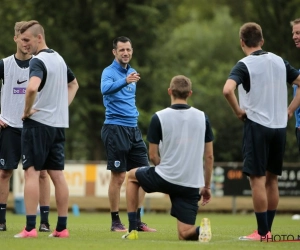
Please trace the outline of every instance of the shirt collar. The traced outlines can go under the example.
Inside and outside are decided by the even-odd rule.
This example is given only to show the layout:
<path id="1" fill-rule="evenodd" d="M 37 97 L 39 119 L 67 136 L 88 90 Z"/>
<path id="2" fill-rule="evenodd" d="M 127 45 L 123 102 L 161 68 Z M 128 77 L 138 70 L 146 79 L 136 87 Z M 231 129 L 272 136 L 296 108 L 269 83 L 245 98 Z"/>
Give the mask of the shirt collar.
<path id="1" fill-rule="evenodd" d="M 169 107 L 173 109 L 178 109 L 176 110 L 181 109 L 188 109 L 192 106 L 190 106 L 186 104 L 174 104 Z"/>
<path id="2" fill-rule="evenodd" d="M 127 66 L 126 70 L 125 68 L 124 68 L 114 59 L 113 63 L 111 64 L 121 72 L 125 73 L 129 72 L 128 71 L 131 67 L 128 63 Z"/>
<path id="3" fill-rule="evenodd" d="M 258 50 L 253 52 L 249 55 L 257 55 L 255 56 L 260 55 L 266 54 L 269 53 L 263 50 Z"/>

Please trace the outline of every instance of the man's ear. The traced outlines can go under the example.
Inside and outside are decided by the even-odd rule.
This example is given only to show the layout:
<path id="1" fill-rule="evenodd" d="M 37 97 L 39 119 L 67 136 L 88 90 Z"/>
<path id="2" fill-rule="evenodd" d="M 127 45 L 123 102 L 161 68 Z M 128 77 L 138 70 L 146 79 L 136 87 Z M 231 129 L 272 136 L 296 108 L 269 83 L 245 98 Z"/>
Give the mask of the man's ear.
<path id="1" fill-rule="evenodd" d="M 244 41 L 242 40 L 244 39 L 240 39 L 240 46 L 243 48 L 245 45 Z"/>

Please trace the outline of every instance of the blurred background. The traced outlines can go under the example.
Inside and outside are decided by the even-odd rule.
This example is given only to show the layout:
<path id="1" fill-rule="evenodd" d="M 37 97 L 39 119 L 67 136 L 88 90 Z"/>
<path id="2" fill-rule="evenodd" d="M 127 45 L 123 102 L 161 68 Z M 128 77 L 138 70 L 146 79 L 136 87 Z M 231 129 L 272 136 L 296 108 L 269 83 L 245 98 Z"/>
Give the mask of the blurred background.
<path id="1" fill-rule="evenodd" d="M 79 91 L 70 109 L 70 127 L 67 131 L 66 159 L 78 162 L 95 161 L 105 161 L 106 157 L 99 133 L 104 120 L 104 110 L 100 88 L 101 71 L 113 61 L 112 40 L 118 36 L 128 36 L 133 42 L 134 54 L 130 64 L 140 73 L 142 78 L 138 84 L 136 100 L 140 114 L 139 125 L 145 138 L 150 118 L 155 111 L 169 106 L 170 102 L 167 90 L 170 80 L 174 75 L 183 74 L 191 78 L 193 85 L 193 94 L 189 104 L 206 112 L 211 121 L 215 135 L 214 149 L 216 162 L 242 161 L 241 149 L 242 133 L 242 125 L 228 106 L 222 93 L 223 86 L 231 69 L 244 55 L 239 45 L 239 27 L 245 22 L 253 21 L 262 25 L 265 41 L 264 49 L 275 53 L 287 60 L 296 68 L 300 68 L 300 52 L 296 49 L 292 39 L 292 30 L 289 22 L 300 16 L 300 6 L 298 0 L 125 0 L 80 0 L 64 1 L 50 0 L 46 1 L 36 0 L 1 0 L 0 17 L 0 59 L 15 53 L 16 46 L 13 40 L 15 21 L 36 19 L 45 27 L 47 45 L 61 54 L 76 76 L 80 85 Z M 285 162 L 298 162 L 299 155 L 294 134 L 294 117 L 289 123 L 288 135 Z M 291 87 L 289 101 L 292 95 Z"/>
<path id="2" fill-rule="evenodd" d="M 241 150 L 243 124 L 234 115 L 222 94 L 223 87 L 231 69 L 244 55 L 239 44 L 239 29 L 242 24 L 250 21 L 259 23 L 262 27 L 265 40 L 263 49 L 277 54 L 287 60 L 296 68 L 300 68 L 300 51 L 295 48 L 290 21 L 300 17 L 300 6 L 298 0 L 76 0 L 68 1 L 46 0 L 0 0 L 0 58 L 6 57 L 16 52 L 16 46 L 13 40 L 15 22 L 23 20 L 38 20 L 43 26 L 45 30 L 47 45 L 61 54 L 78 79 L 80 88 L 76 97 L 70 108 L 70 127 L 67 131 L 66 154 L 67 163 L 65 173 L 70 190 L 70 206 L 77 204 L 83 209 L 108 209 L 107 191 L 110 175 L 105 166 L 106 157 L 100 135 L 101 128 L 105 118 L 100 85 L 100 78 L 103 69 L 113 61 L 112 46 L 113 39 L 119 36 L 128 36 L 133 42 L 134 53 L 131 64 L 141 75 L 136 94 L 137 107 L 140 113 L 139 124 L 145 140 L 149 122 L 154 112 L 170 105 L 170 100 L 166 90 L 173 75 L 184 74 L 193 81 L 193 94 L 188 103 L 203 111 L 209 116 L 215 135 L 214 147 L 215 161 L 215 168 L 212 186 L 213 195 L 217 197 L 204 209 L 218 211 L 252 211 L 251 194 L 249 184 L 241 170 L 242 155 Z M 294 133 L 295 122 L 294 118 L 289 121 L 284 171 L 279 183 L 282 197 L 279 206 L 279 211 L 299 212 L 299 203 L 300 181 L 299 154 Z M 24 214 L 23 193 L 24 177 L 21 165 L 14 175 L 14 192 L 9 199 L 9 207 L 22 208 Z M 167 210 L 170 206 L 168 197 L 153 194 L 146 196 L 145 210 Z M 126 210 L 125 182 L 121 192 L 120 209 Z M 55 201 L 52 195 L 51 208 L 55 208 Z M 290 86 L 289 102 L 292 98 L 292 90 Z"/>

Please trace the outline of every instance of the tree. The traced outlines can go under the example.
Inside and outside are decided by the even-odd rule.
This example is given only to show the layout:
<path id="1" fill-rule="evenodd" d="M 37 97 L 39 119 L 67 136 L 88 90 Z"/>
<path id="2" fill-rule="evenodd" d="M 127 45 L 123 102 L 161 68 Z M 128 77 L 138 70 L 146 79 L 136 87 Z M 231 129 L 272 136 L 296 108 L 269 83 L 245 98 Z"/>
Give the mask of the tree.
<path id="1" fill-rule="evenodd" d="M 152 46 L 157 36 L 156 29 L 157 23 L 168 16 L 169 8 L 166 0 L 133 0 L 127 1 L 121 0 L 107 1 L 85 0 L 74 0 L 71 7 L 68 1 L 43 1 L 33 0 L 29 1 L 5 0 L 1 4 L 2 24 L 6 25 L 8 30 L 13 31 L 14 21 L 36 19 L 44 26 L 46 35 L 47 45 L 51 48 L 58 51 L 64 58 L 66 62 L 74 72 L 78 80 L 80 88 L 76 97 L 70 108 L 70 127 L 66 133 L 67 140 L 66 147 L 66 158 L 77 160 L 98 160 L 105 159 L 105 156 L 100 136 L 100 130 L 104 120 L 104 110 L 100 88 L 100 78 L 102 70 L 113 61 L 112 49 L 112 41 L 115 37 L 123 35 L 130 37 L 134 43 L 135 53 L 132 62 L 133 66 L 139 70 L 142 76 L 149 74 L 152 59 L 149 59 L 147 47 Z M 141 81 L 139 93 L 147 93 L 147 84 L 151 85 L 151 81 Z M 12 43 L 6 40 L 7 48 L 14 48 Z M 7 37 L 12 40 L 13 32 L 7 32 Z M 136 98 L 142 103 L 146 98 Z M 141 114 L 145 113 L 141 104 Z"/>
<path id="2" fill-rule="evenodd" d="M 191 78 L 193 85 L 193 94 L 190 100 L 190 104 L 204 111 L 209 117 L 212 123 L 215 136 L 215 158 L 219 161 L 241 161 L 241 152 L 242 124 L 235 117 L 226 102 L 222 92 L 223 87 L 232 66 L 243 56 L 239 46 L 238 32 L 239 26 L 229 15 L 229 9 L 226 7 L 219 7 L 218 10 L 211 10 L 211 14 L 207 16 L 207 12 L 203 12 L 203 5 L 189 5 L 184 2 L 177 10 L 175 19 L 179 22 L 172 32 L 166 33 L 158 40 L 161 49 L 153 51 L 153 55 L 156 59 L 156 70 L 153 76 L 155 85 L 152 89 L 154 101 L 151 108 L 154 111 L 170 105 L 170 101 L 166 91 L 173 76 L 179 74 L 183 74 Z M 160 28 L 162 35 L 174 21 L 171 16 Z M 238 139 L 232 141 L 232 137 Z M 158 48 L 157 44 L 154 48 Z"/>
<path id="3" fill-rule="evenodd" d="M 100 136 L 100 130 L 104 120 L 104 110 L 100 88 L 101 71 L 112 62 L 112 40 L 121 34 L 130 37 L 133 42 L 134 53 L 131 65 L 138 70 L 142 77 L 138 84 L 136 101 L 140 113 L 139 125 L 145 137 L 150 119 L 154 112 L 169 105 L 170 101 L 166 91 L 172 76 L 179 74 L 187 75 L 193 81 L 193 95 L 189 103 L 205 111 L 210 118 L 215 135 L 215 161 L 241 161 L 242 125 L 231 111 L 222 94 L 223 87 L 232 66 L 244 56 L 239 46 L 238 30 L 241 24 L 250 21 L 255 21 L 262 25 L 266 42 L 264 48 L 282 56 L 293 64 L 298 65 L 298 54 L 292 41 L 289 21 L 300 16 L 297 0 L 264 0 L 263 7 L 260 0 L 239 1 L 233 0 L 104 0 L 73 0 L 71 4 L 67 1 L 11 0 L 2 0 L 0 11 L 1 48 L 0 53 L 1 59 L 15 52 L 15 44 L 13 40 L 13 28 L 16 21 L 36 19 L 45 27 L 47 45 L 60 53 L 77 77 L 80 87 L 77 95 L 70 108 L 70 128 L 66 130 L 66 159 L 79 160 L 102 160 L 106 158 Z M 296 161 L 299 155 L 294 136 L 294 121 L 289 121 L 286 155 L 286 161 Z"/>

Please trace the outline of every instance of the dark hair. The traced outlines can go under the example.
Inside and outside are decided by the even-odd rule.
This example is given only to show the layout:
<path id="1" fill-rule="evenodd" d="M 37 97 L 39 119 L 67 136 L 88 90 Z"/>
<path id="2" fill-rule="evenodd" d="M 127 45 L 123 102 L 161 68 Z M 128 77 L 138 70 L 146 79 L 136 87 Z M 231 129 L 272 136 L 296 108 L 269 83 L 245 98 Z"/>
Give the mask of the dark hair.
<path id="1" fill-rule="evenodd" d="M 184 100 L 188 98 L 189 94 L 192 89 L 192 83 L 190 79 L 183 75 L 178 75 L 173 77 L 170 83 L 170 88 L 172 92 L 173 97 L 176 99 L 182 99 Z"/>
<path id="2" fill-rule="evenodd" d="M 259 46 L 260 42 L 263 40 L 263 36 L 261 26 L 256 23 L 252 22 L 248 22 L 250 23 L 245 23 L 245 24 L 241 26 L 239 34 L 241 39 L 244 41 L 247 47 L 255 47 Z"/>
<path id="3" fill-rule="evenodd" d="M 131 41 L 128 37 L 122 36 L 120 36 L 113 40 L 113 49 L 116 49 L 117 47 L 117 43 L 120 42 L 124 43 L 129 42 L 130 42 L 130 43 L 132 47 L 132 43 Z"/>

